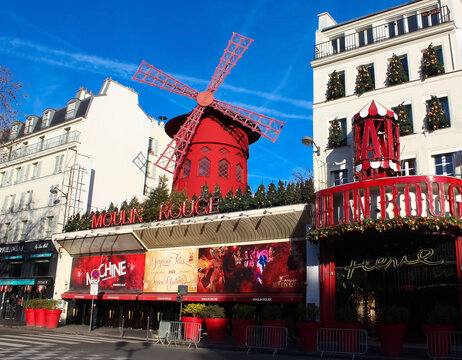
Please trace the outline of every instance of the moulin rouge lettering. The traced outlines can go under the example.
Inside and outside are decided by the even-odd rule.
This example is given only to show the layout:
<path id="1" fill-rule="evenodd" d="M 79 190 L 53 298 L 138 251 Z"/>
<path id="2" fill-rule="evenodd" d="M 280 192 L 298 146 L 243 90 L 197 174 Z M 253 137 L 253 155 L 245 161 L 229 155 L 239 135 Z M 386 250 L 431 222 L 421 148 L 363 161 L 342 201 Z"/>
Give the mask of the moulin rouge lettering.
<path id="1" fill-rule="evenodd" d="M 421 249 L 417 254 L 416 259 L 409 260 L 407 255 L 403 255 L 399 260 L 395 257 L 381 257 L 375 260 L 365 260 L 360 263 L 357 263 L 356 260 L 351 260 L 350 265 L 343 268 L 348 271 L 347 275 L 347 279 L 351 279 L 355 270 L 358 269 L 369 272 L 375 270 L 385 270 L 391 267 L 396 268 L 402 267 L 408 265 L 416 265 L 418 264 L 434 266 L 443 264 L 445 260 L 432 261 L 428 259 L 433 256 L 435 252 L 434 249 L 428 248 L 430 249 Z"/>
<path id="2" fill-rule="evenodd" d="M 102 263 L 97 269 L 100 273 L 100 281 L 104 281 L 122 275 L 126 275 L 127 271 L 127 263 L 125 259 L 116 264 L 111 263 L 110 261 L 106 263 Z M 93 271 L 86 273 L 86 285 L 89 285 L 91 282 L 91 273 Z"/>
<path id="3" fill-rule="evenodd" d="M 129 224 L 139 223 L 143 223 L 142 216 L 139 214 L 138 209 L 135 208 L 130 210 L 128 219 L 127 214 L 125 210 L 117 211 L 110 213 L 103 213 L 98 215 L 94 214 L 92 215 L 91 228 L 97 228 L 113 226 L 117 226 Z"/>
<path id="4" fill-rule="evenodd" d="M 219 213 L 219 196 L 213 196 L 207 199 L 205 198 L 200 198 L 197 200 L 185 201 L 181 203 L 177 202 L 170 204 L 161 204 L 159 212 L 159 220 L 166 219 L 176 219 L 182 217 L 189 217 L 197 215 L 199 216 L 203 215 Z"/>

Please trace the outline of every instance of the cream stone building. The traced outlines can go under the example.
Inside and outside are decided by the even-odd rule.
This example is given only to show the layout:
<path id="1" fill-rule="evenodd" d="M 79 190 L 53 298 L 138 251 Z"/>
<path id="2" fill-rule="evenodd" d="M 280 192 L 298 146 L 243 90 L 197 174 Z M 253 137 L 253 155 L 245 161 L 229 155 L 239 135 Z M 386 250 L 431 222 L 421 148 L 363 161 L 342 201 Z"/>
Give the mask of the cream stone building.
<path id="1" fill-rule="evenodd" d="M 320 190 L 332 186 L 354 181 L 352 117 L 373 99 L 391 110 L 403 103 L 413 123 L 413 134 L 400 137 L 402 175 L 444 175 L 461 176 L 462 152 L 462 108 L 460 104 L 462 75 L 462 2 L 458 0 L 418 0 L 338 24 L 327 12 L 318 15 L 319 25 L 316 34 L 315 56 L 312 62 L 314 84 L 313 99 L 313 129 L 314 151 L 313 170 L 316 190 Z M 427 103 L 431 96 L 437 96 L 450 122 L 450 127 L 429 132 L 426 121 L 427 113 Z M 439 59 L 444 65 L 445 73 L 438 76 L 424 78 L 421 69 L 423 54 L 430 44 L 435 48 Z M 409 81 L 398 85 L 390 85 L 387 80 L 389 62 L 393 54 L 397 55 L 408 74 Z M 365 65 L 373 78 L 375 89 L 358 96 L 355 92 L 355 85 L 360 65 Z M 326 95 L 329 73 L 338 72 L 345 88 L 345 97 L 327 101 Z M 332 120 L 338 120 L 347 139 L 343 146 L 332 149 L 327 146 Z"/>

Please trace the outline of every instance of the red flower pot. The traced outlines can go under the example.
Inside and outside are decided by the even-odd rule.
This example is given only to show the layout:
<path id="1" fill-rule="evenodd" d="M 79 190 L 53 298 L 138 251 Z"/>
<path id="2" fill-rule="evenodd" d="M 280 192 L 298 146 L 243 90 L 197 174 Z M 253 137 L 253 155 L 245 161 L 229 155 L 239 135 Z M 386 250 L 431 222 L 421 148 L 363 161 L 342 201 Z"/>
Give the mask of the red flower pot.
<path id="1" fill-rule="evenodd" d="M 229 319 L 224 318 L 220 319 L 210 318 L 205 318 L 204 320 L 206 325 L 207 331 L 208 340 L 212 343 L 223 343 L 227 328 L 228 320 Z"/>
<path id="2" fill-rule="evenodd" d="M 300 344 L 303 349 L 311 352 L 316 351 L 316 344 L 317 330 L 322 326 L 322 322 L 311 322 L 297 321 L 296 326 L 298 334 L 300 340 Z"/>
<path id="3" fill-rule="evenodd" d="M 199 339 L 199 335 L 197 332 L 197 326 L 195 325 L 191 325 L 185 324 L 184 327 L 185 335 L 186 339 L 190 340 L 194 340 Z M 182 322 L 187 323 L 191 323 L 200 324 L 202 327 L 202 318 L 194 317 L 187 317 L 183 316 L 182 318 Z"/>
<path id="4" fill-rule="evenodd" d="M 407 324 L 390 323 L 376 323 L 379 338 L 381 343 L 382 349 L 385 355 L 390 356 L 396 357 L 401 355 L 402 348 L 404 340 Z"/>
<path id="5" fill-rule="evenodd" d="M 35 321 L 35 326 L 40 327 L 45 327 L 45 313 L 44 309 L 33 309 L 34 313 Z"/>
<path id="6" fill-rule="evenodd" d="M 426 339 L 428 338 L 428 350 L 429 354 L 433 357 L 446 357 L 450 355 L 451 349 L 451 336 L 450 332 L 454 331 L 454 324 L 424 324 L 423 329 Z M 440 332 L 436 334 L 426 335 L 430 332 Z"/>
<path id="7" fill-rule="evenodd" d="M 266 343 L 269 347 L 276 348 L 280 348 L 282 347 L 284 342 L 283 338 L 281 338 L 280 333 L 279 331 L 275 331 L 271 328 L 267 328 L 265 332 Z M 287 328 L 288 326 L 288 321 L 286 320 L 263 320 L 262 323 L 263 326 L 274 327 L 283 327 Z"/>
<path id="8" fill-rule="evenodd" d="M 35 326 L 35 320 L 34 309 L 24 309 L 26 317 L 26 325 L 29 326 Z"/>
<path id="9" fill-rule="evenodd" d="M 46 327 L 49 328 L 57 328 L 62 310 L 45 310 L 45 319 Z"/>
<path id="10" fill-rule="evenodd" d="M 252 325 L 256 325 L 256 320 L 254 319 L 232 319 L 232 323 L 235 340 L 236 344 L 239 346 L 245 346 L 246 342 L 246 331 L 247 327 Z"/>
<path id="11" fill-rule="evenodd" d="M 339 339 L 339 344 L 341 351 L 351 353 L 356 353 L 359 348 L 360 335 L 356 332 L 352 333 L 348 333 L 340 334 Z M 342 329 L 362 329 L 362 324 L 358 322 L 352 323 L 337 323 L 337 328 Z"/>

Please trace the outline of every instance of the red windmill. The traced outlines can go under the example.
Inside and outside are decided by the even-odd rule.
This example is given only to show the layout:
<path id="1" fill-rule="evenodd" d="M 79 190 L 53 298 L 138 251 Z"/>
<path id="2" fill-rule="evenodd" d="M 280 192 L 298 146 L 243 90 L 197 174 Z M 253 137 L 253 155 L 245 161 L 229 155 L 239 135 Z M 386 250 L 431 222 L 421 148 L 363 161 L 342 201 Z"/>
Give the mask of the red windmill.
<path id="1" fill-rule="evenodd" d="M 199 92 L 175 79 L 162 71 L 143 61 L 132 79 L 143 83 L 183 95 L 196 100 L 197 104 L 190 114 L 172 119 L 167 123 L 165 130 L 172 140 L 154 165 L 169 172 L 174 175 L 173 187 L 180 191 L 186 189 L 189 197 L 200 194 L 202 186 L 207 183 L 211 192 L 217 183 L 220 187 L 223 196 L 230 190 L 236 191 L 239 186 L 243 191 L 247 183 L 247 172 L 248 146 L 262 136 L 274 142 L 277 138 L 284 124 L 284 122 L 214 99 L 214 93 L 253 41 L 234 32 L 206 90 Z"/>

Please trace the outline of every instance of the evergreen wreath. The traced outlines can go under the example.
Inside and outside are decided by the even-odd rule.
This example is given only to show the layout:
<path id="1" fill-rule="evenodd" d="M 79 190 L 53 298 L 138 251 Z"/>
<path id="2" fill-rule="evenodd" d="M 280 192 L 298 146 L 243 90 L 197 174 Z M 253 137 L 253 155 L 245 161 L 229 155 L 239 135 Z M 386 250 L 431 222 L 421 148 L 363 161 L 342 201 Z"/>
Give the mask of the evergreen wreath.
<path id="1" fill-rule="evenodd" d="M 359 95 L 364 94 L 362 93 L 375 89 L 374 82 L 371 75 L 365 65 L 361 65 L 358 69 L 358 72 L 356 82 L 356 93 Z"/>
<path id="2" fill-rule="evenodd" d="M 400 136 L 405 136 L 411 134 L 413 134 L 413 124 L 410 118 L 409 118 L 405 108 L 403 104 L 399 104 L 397 110 L 399 132 Z"/>
<path id="3" fill-rule="evenodd" d="M 328 143 L 328 147 L 332 149 L 337 147 L 344 146 L 346 141 L 346 138 L 338 120 L 335 120 L 331 121 L 331 128 L 329 132 Z"/>
<path id="4" fill-rule="evenodd" d="M 326 93 L 327 100 L 331 100 L 343 97 L 345 96 L 345 89 L 343 83 L 342 83 L 338 74 L 335 70 L 333 73 L 329 74 L 329 80 L 327 86 L 327 95 Z"/>
<path id="5" fill-rule="evenodd" d="M 440 101 L 436 96 L 431 96 L 428 106 L 427 115 L 427 127 L 429 131 L 432 131 L 444 128 L 450 127 L 450 123 L 447 117 L 446 117 Z"/>
<path id="6" fill-rule="evenodd" d="M 388 78 L 388 83 L 391 85 L 400 84 L 409 81 L 407 72 L 405 70 L 403 65 L 398 57 L 394 54 L 393 54 L 391 60 L 390 58 L 389 67 L 389 71 L 387 76 Z"/>
<path id="7" fill-rule="evenodd" d="M 425 78 L 435 76 L 441 74 L 445 72 L 444 68 L 444 64 L 439 61 L 438 57 L 434 48 L 432 44 L 430 44 L 423 55 L 422 68 L 422 73 Z"/>

